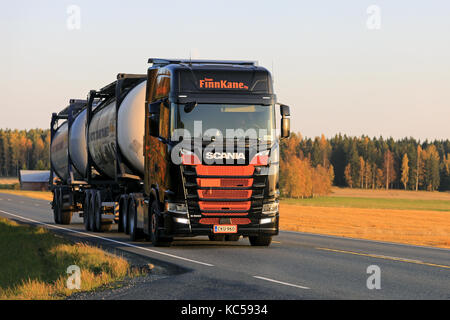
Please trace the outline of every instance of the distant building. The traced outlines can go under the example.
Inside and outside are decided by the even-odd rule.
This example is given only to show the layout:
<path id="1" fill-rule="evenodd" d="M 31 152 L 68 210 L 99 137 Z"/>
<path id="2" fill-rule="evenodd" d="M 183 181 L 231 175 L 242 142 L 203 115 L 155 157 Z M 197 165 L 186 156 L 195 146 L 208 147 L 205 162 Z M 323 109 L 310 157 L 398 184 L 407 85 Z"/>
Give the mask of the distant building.
<path id="1" fill-rule="evenodd" d="M 48 184 L 50 175 L 50 171 L 46 170 L 20 170 L 19 179 L 20 185 L 20 189 L 23 190 L 44 191 L 48 191 Z"/>

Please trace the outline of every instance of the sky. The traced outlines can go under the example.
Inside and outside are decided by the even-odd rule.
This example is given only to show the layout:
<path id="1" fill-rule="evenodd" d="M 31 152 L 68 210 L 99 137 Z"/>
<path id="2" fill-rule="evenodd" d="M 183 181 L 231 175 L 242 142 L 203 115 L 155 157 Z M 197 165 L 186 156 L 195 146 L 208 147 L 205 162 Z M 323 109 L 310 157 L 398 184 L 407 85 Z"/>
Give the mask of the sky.
<path id="1" fill-rule="evenodd" d="M 330 137 L 338 133 L 357 136 L 429 139 L 450 139 L 450 0 L 390 0 L 242 1 L 145 1 L 133 0 L 127 1 L 105 0 L 84 1 L 44 0 L 0 0 L 0 73 L 0 128 L 48 128 L 52 112 L 57 112 L 66 106 L 70 98 L 85 98 L 89 90 L 98 89 L 115 80 L 117 73 L 146 73 L 149 57 L 243 60 L 255 60 L 272 72 L 278 101 L 291 107 L 291 129 L 309 137 L 324 135 Z"/>

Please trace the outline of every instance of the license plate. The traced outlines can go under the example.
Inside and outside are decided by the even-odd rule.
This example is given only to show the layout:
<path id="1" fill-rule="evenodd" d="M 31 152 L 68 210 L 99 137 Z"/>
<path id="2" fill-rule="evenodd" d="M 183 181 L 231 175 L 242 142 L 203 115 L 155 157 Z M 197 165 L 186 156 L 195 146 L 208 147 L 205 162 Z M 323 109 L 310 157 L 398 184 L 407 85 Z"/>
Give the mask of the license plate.
<path id="1" fill-rule="evenodd" d="M 214 225 L 213 228 L 213 232 L 216 233 L 237 233 L 237 225 Z"/>

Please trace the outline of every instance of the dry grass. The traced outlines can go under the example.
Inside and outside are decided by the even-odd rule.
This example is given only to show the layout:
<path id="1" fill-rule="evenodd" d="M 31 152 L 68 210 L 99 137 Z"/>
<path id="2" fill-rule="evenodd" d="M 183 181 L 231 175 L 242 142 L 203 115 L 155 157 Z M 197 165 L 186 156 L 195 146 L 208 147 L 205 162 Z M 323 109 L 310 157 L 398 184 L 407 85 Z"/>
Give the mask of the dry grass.
<path id="1" fill-rule="evenodd" d="M 19 179 L 16 177 L 1 177 L 0 180 L 0 185 L 14 184 L 19 183 Z"/>
<path id="2" fill-rule="evenodd" d="M 6 194 L 10 194 L 27 197 L 36 199 L 52 201 L 53 200 L 53 196 L 51 192 L 49 191 L 36 191 L 16 190 L 0 190 L 0 196 L 2 193 Z"/>
<path id="3" fill-rule="evenodd" d="M 422 191 L 398 190 L 387 190 L 383 189 L 377 190 L 363 189 L 359 189 L 343 188 L 333 187 L 330 196 L 335 197 L 351 197 L 374 198 L 399 199 L 426 200 L 445 200 L 450 201 L 450 192 L 434 192 Z"/>
<path id="4" fill-rule="evenodd" d="M 72 265 L 78 266 L 81 271 L 81 291 L 90 291 L 124 278 L 124 277 L 137 275 L 138 271 L 132 270 L 125 259 L 108 253 L 96 247 L 81 243 L 73 244 L 45 229 L 21 225 L 0 217 L 0 300 L 7 299 L 38 299 L 42 300 L 53 299 L 62 299 L 79 290 L 69 290 L 66 283 L 69 276 L 66 272 L 68 267 Z"/>
<path id="5" fill-rule="evenodd" d="M 280 229 L 312 233 L 333 235 L 352 238 L 358 238 L 383 241 L 450 248 L 450 212 L 415 210 L 406 210 L 355 208 L 324 207 L 293 205 L 282 203 L 280 207 Z"/>

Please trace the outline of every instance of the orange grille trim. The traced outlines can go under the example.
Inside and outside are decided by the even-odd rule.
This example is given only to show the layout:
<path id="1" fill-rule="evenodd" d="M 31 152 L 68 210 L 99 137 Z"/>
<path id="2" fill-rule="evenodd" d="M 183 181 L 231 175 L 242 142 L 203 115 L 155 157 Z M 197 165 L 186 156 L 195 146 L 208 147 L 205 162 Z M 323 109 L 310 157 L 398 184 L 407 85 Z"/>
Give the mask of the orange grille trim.
<path id="1" fill-rule="evenodd" d="M 250 198 L 252 194 L 252 190 L 198 190 L 198 194 L 200 198 L 209 199 L 248 199 Z"/>
<path id="2" fill-rule="evenodd" d="M 222 178 L 197 178 L 197 183 L 199 187 L 251 187 L 253 184 L 253 180 L 252 178 L 248 179 L 244 179 Z"/>
<path id="3" fill-rule="evenodd" d="M 251 201 L 239 202 L 209 202 L 199 201 L 199 206 L 201 210 L 213 210 L 224 211 L 243 210 L 249 210 L 251 205 Z"/>
<path id="4" fill-rule="evenodd" d="M 210 175 L 215 176 L 249 176 L 253 175 L 254 171 L 254 165 L 244 166 L 213 166 L 199 165 L 196 168 L 197 175 L 206 176 Z"/>

